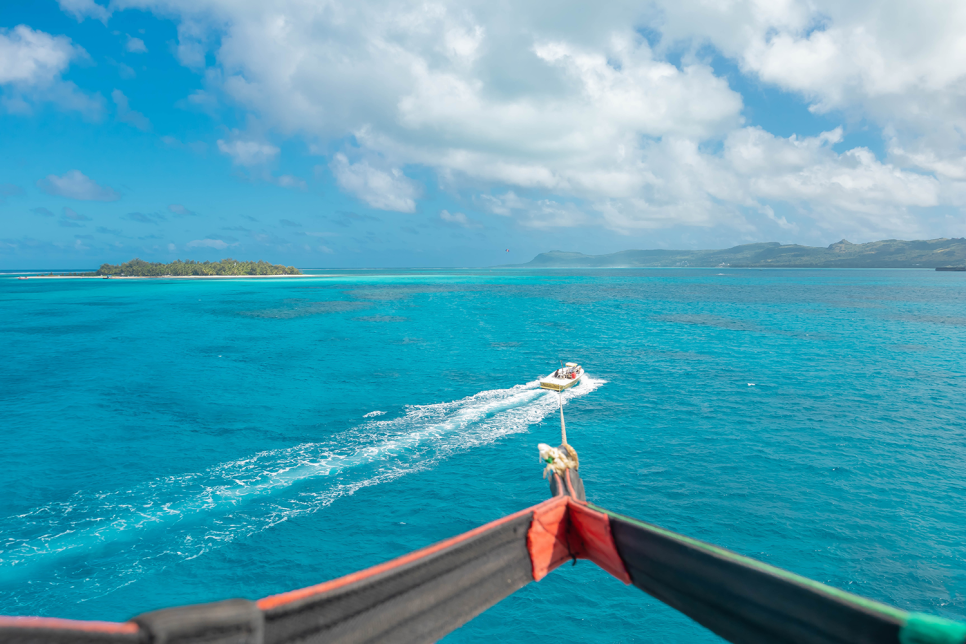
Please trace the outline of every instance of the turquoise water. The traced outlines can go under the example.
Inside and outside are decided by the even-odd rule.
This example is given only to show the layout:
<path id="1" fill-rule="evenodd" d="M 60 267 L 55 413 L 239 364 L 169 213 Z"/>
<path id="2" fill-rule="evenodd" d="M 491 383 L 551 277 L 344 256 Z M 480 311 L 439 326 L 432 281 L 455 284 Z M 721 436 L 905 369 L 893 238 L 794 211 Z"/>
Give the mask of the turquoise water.
<path id="1" fill-rule="evenodd" d="M 533 382 L 565 360 L 580 360 L 590 377 L 567 397 L 568 437 L 579 452 L 589 499 L 605 506 L 903 608 L 966 619 L 966 280 L 961 274 L 892 270 L 593 270 L 589 271 L 329 271 L 317 279 L 212 281 L 0 280 L 0 613 L 122 620 L 153 608 L 233 597 L 255 598 L 333 578 L 443 539 L 547 498 L 535 445 L 560 438 L 555 399 Z M 710 642 L 718 639 L 661 604 L 583 561 L 522 590 L 447 638 L 447 642 L 529 642 L 552 631 L 582 642 Z"/>

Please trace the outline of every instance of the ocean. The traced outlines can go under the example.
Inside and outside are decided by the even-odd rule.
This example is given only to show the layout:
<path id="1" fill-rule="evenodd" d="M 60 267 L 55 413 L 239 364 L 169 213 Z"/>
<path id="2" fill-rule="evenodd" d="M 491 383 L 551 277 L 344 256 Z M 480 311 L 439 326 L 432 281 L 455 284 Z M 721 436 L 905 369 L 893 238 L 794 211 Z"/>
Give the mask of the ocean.
<path id="1" fill-rule="evenodd" d="M 536 380 L 567 360 L 581 362 L 589 377 L 565 397 L 568 438 L 579 453 L 588 498 L 597 504 L 902 608 L 966 620 L 966 279 L 962 274 L 915 270 L 803 270 L 669 269 L 561 271 L 447 270 L 310 271 L 317 279 L 181 280 L 0 280 L 0 614 L 119 620 L 156 608 L 236 597 L 253 599 L 341 576 L 459 533 L 548 498 L 536 444 L 560 442 L 556 396 L 537 388 Z M 579 642 L 712 642 L 721 640 L 664 605 L 582 560 L 528 586 L 445 638 L 445 642 L 530 642 L 540 638 Z"/>

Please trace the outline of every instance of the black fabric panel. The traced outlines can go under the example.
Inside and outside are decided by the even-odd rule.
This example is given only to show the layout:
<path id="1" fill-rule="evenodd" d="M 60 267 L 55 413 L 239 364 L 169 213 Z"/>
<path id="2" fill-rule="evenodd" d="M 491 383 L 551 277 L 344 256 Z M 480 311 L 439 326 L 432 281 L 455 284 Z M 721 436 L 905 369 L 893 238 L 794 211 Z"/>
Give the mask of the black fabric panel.
<path id="1" fill-rule="evenodd" d="M 582 479 L 577 470 L 570 469 L 567 472 L 570 477 L 571 483 L 575 493 L 574 498 L 580 501 L 586 501 L 585 491 Z"/>
<path id="2" fill-rule="evenodd" d="M 145 644 L 142 632 L 126 633 L 105 633 L 63 629 L 29 628 L 8 627 L 0 629 L 0 643 L 5 644 Z"/>
<path id="3" fill-rule="evenodd" d="M 155 611 L 143 614 L 133 619 L 148 636 L 149 644 L 262 644 L 264 619 L 256 603 L 241 599 L 233 599 L 213 603 L 185 606 Z"/>
<path id="4" fill-rule="evenodd" d="M 567 469 L 564 474 L 569 476 L 574 493 L 573 498 L 582 501 L 586 501 L 585 492 L 583 482 L 577 470 Z M 549 484 L 552 497 L 561 496 L 570 496 L 569 490 L 567 489 L 566 482 L 558 475 L 549 476 Z"/>
<path id="5" fill-rule="evenodd" d="M 417 643 L 434 641 L 463 624 L 532 580 L 532 569 L 526 539 L 533 514 L 527 514 L 450 547 L 366 579 L 311 597 L 265 611 L 265 644 L 291 644 L 297 642 L 315 642 L 329 644 L 360 644 L 366 642 Z"/>
<path id="6" fill-rule="evenodd" d="M 618 550 L 635 585 L 735 644 L 762 644 L 772 642 L 789 642 L 797 644 L 868 644 L 897 643 L 901 624 L 893 618 L 842 599 L 831 597 L 808 586 L 749 566 L 739 561 L 700 549 L 691 544 L 612 516 L 611 529 Z"/>

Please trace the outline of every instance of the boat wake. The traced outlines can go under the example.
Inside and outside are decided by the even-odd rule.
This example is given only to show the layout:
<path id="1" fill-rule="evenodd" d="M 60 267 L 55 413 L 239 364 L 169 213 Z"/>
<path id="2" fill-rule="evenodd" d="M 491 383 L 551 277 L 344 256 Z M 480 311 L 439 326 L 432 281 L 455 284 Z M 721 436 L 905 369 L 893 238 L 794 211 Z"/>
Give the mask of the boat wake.
<path id="1" fill-rule="evenodd" d="M 238 539 L 244 539 L 294 517 L 315 512 L 360 489 L 391 481 L 410 473 L 430 469 L 444 459 L 493 442 L 507 435 L 523 432 L 557 411 L 557 395 L 540 389 L 535 381 L 505 389 L 490 390 L 452 402 L 409 406 L 399 418 L 381 420 L 374 416 L 358 427 L 321 442 L 262 452 L 199 472 L 149 481 L 130 489 L 106 493 L 79 492 L 64 502 L 50 503 L 25 514 L 5 519 L 0 537 L 0 596 L 18 605 L 21 592 L 33 595 L 29 603 L 36 606 L 36 592 L 54 594 L 65 583 L 85 599 L 100 597 L 178 561 L 195 558 Z M 605 382 L 588 378 L 563 394 L 564 402 L 591 392 Z"/>

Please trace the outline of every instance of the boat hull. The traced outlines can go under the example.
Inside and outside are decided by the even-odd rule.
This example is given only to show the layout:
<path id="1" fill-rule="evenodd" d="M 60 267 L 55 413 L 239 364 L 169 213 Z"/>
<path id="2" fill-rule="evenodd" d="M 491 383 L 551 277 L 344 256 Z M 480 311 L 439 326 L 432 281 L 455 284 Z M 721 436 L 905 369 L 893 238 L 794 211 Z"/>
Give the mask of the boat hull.
<path id="1" fill-rule="evenodd" d="M 579 383 L 583 377 L 584 373 L 581 373 L 573 379 L 567 379 L 548 377 L 540 380 L 540 388 L 556 391 L 563 391 L 572 387 Z"/>

